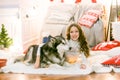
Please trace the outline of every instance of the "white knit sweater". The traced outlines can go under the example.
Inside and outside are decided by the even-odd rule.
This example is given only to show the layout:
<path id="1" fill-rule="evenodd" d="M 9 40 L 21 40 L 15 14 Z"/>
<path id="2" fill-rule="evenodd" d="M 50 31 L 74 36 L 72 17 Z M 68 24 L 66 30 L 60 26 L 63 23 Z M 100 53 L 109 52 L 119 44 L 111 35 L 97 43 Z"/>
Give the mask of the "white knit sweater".
<path id="1" fill-rule="evenodd" d="M 65 53 L 68 53 L 66 52 L 71 51 L 70 55 L 71 54 L 74 54 L 79 56 L 80 59 L 81 57 L 82 63 L 86 63 L 87 61 L 87 59 L 83 52 L 80 52 L 79 50 L 81 46 L 80 46 L 78 41 L 68 40 L 66 45 L 62 44 L 61 43 L 58 47 L 57 45 L 58 52 L 59 52 L 61 56 Z M 71 48 L 71 50 L 68 49 Z"/>

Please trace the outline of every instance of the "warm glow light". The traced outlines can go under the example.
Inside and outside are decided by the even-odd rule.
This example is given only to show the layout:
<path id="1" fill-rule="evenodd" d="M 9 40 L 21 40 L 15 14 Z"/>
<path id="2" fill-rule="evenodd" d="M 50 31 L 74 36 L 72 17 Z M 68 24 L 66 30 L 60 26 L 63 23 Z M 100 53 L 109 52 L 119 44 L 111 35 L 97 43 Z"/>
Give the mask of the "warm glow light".
<path id="1" fill-rule="evenodd" d="M 12 52 L 23 53 L 23 49 L 22 44 L 20 41 L 21 39 L 17 37 L 13 39 L 14 42 L 12 46 L 10 46 L 10 51 Z M 18 41 L 18 39 L 19 39 L 19 40 Z"/>

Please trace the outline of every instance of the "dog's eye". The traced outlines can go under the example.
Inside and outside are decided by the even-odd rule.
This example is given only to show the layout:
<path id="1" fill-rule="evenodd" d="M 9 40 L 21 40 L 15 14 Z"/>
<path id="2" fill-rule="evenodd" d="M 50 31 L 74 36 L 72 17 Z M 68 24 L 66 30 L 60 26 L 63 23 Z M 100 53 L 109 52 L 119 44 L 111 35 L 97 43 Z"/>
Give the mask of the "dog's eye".
<path id="1" fill-rule="evenodd" d="M 62 42 L 62 44 L 66 44 L 64 43 Z"/>
<path id="2" fill-rule="evenodd" d="M 50 42 L 54 42 L 55 40 L 56 39 L 52 38 L 51 37 Z"/>

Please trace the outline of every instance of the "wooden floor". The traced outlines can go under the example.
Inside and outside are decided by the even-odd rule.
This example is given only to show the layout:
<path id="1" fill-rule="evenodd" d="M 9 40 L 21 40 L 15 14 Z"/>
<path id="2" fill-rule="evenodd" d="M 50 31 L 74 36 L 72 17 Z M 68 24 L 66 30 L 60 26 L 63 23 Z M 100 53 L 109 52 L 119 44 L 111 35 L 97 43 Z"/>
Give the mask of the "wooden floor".
<path id="1" fill-rule="evenodd" d="M 87 75 L 45 75 L 31 74 L 13 74 L 11 73 L 7 74 L 1 73 L 0 76 L 0 80 L 120 80 L 120 73 L 116 73 L 112 72 L 113 73 L 104 73 L 98 74 L 94 73 Z"/>

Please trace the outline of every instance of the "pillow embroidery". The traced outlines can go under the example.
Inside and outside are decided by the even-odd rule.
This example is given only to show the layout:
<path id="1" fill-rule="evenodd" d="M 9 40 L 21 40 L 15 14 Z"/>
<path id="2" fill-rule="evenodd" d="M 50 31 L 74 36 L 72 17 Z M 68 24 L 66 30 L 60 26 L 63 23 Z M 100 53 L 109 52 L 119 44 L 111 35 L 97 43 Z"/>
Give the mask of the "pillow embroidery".
<path id="1" fill-rule="evenodd" d="M 91 28 L 93 25 L 98 19 L 101 14 L 101 11 L 97 10 L 89 10 L 79 19 L 78 24 L 79 24 L 83 26 L 85 26 L 89 28 Z"/>

